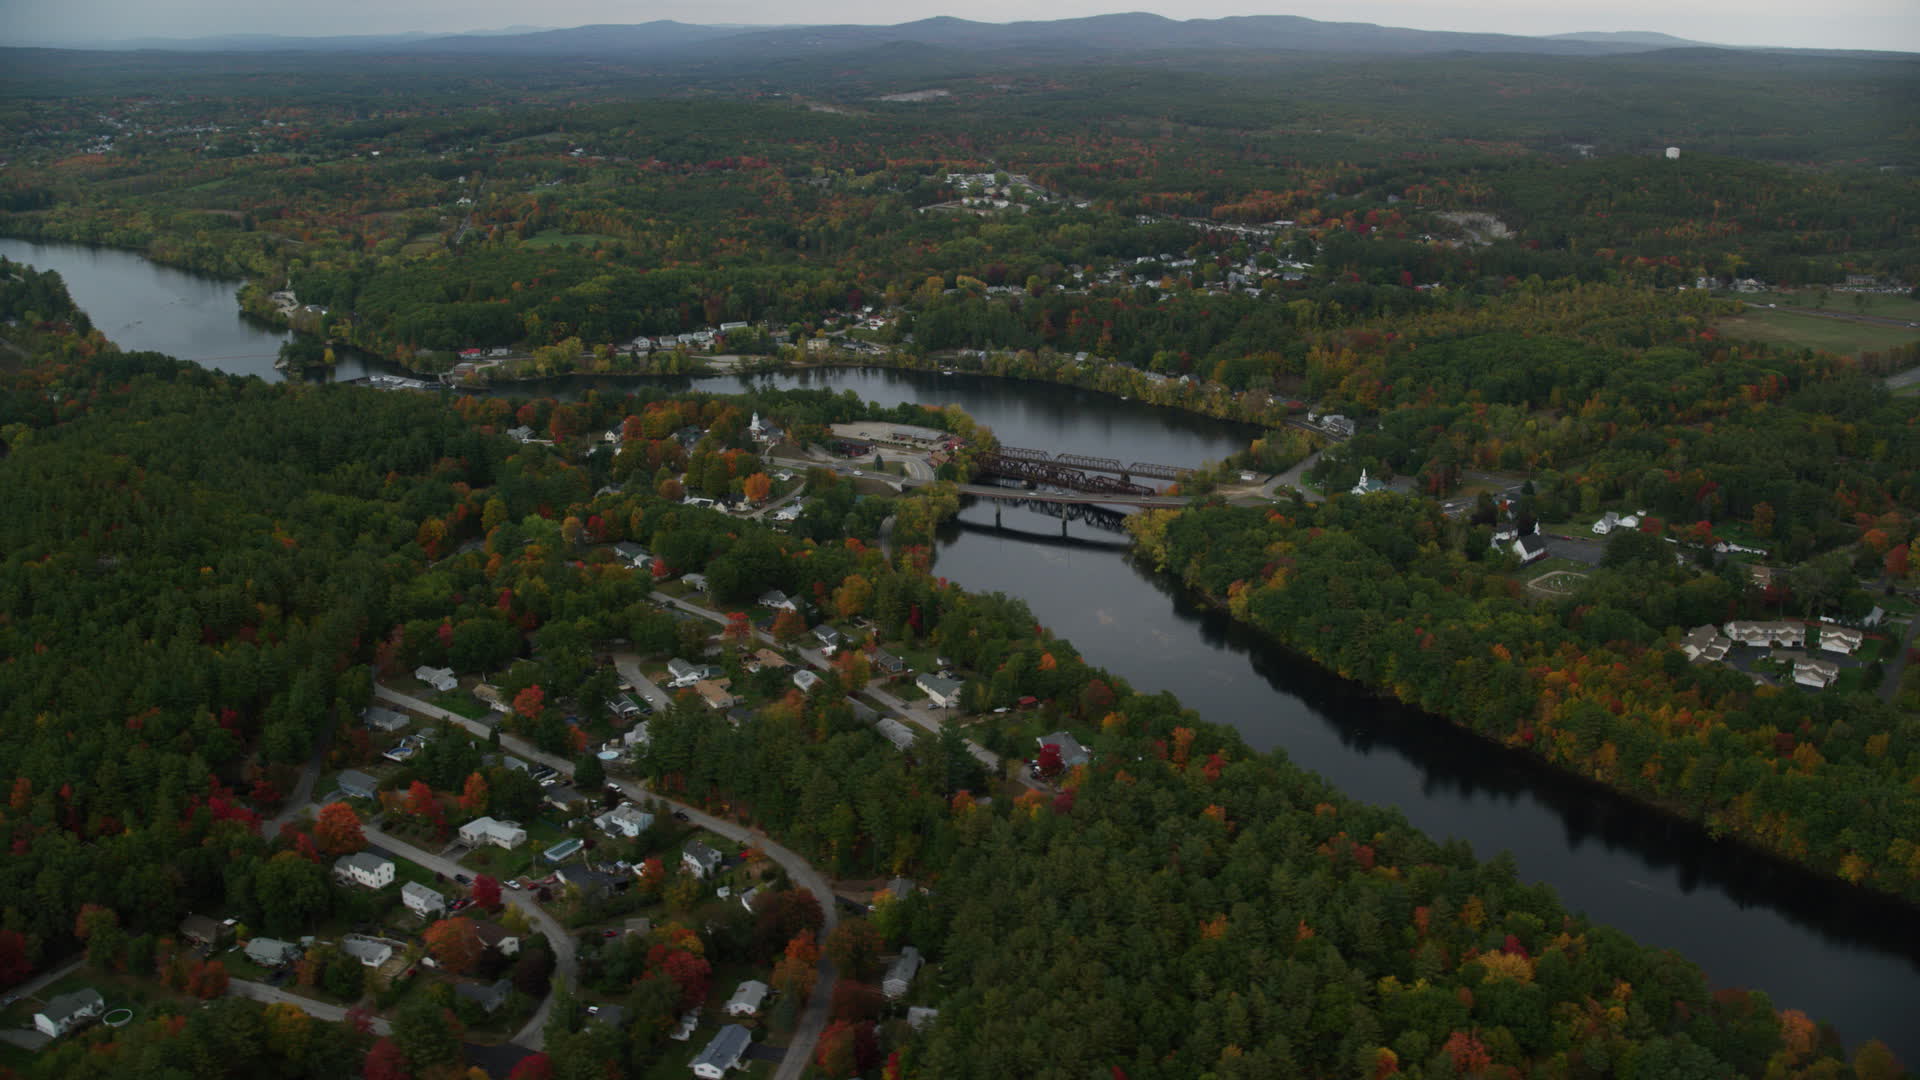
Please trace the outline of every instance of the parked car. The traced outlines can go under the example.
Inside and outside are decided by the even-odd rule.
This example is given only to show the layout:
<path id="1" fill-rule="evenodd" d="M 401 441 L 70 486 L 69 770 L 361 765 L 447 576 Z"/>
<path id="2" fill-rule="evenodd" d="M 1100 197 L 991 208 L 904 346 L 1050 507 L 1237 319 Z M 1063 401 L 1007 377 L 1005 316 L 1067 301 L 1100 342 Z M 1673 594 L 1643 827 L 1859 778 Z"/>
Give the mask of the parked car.
<path id="1" fill-rule="evenodd" d="M 675 810 L 673 814 L 674 819 L 681 822 L 687 822 L 691 820 L 689 816 L 684 810 Z"/>
<path id="2" fill-rule="evenodd" d="M 462 874 L 455 874 L 455 880 L 459 883 L 465 885 L 471 885 L 471 879 L 468 875 Z"/>

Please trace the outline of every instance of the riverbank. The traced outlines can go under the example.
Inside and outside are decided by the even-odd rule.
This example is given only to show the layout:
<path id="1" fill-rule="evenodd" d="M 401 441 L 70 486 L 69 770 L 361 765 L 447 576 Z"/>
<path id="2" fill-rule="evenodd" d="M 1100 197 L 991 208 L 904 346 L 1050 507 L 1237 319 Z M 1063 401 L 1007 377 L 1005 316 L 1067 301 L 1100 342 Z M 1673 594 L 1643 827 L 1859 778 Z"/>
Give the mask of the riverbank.
<path id="1" fill-rule="evenodd" d="M 1884 898 L 1910 911 L 1920 906 L 1901 822 L 1912 819 L 1913 803 L 1894 761 L 1885 761 L 1887 716 L 1862 713 L 1849 698 L 1758 690 L 1736 673 L 1689 667 L 1663 643 L 1592 642 L 1538 610 L 1497 594 L 1498 576 L 1457 564 L 1417 562 L 1382 584 L 1373 579 L 1395 564 L 1395 537 L 1435 527 L 1417 511 L 1371 503 L 1258 517 L 1230 510 L 1153 512 L 1129 523 L 1141 554 L 1211 606 L 1279 646 L 1382 696 L 1705 834 L 1836 884 Z M 1467 579 L 1465 595 L 1445 575 L 1450 571 Z M 1780 735 L 1782 717 L 1798 717 L 1799 725 Z"/>

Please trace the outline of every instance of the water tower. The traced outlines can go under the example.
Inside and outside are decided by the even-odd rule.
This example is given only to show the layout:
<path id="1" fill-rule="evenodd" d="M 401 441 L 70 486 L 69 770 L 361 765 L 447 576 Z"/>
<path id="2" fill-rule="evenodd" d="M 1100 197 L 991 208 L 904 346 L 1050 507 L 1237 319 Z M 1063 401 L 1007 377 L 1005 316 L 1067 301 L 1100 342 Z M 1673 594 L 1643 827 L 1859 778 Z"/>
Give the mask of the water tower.
<path id="1" fill-rule="evenodd" d="M 1678 160 L 1681 154 L 1680 148 L 1675 146 L 1670 146 L 1665 149 L 1665 158 L 1668 160 Z"/>

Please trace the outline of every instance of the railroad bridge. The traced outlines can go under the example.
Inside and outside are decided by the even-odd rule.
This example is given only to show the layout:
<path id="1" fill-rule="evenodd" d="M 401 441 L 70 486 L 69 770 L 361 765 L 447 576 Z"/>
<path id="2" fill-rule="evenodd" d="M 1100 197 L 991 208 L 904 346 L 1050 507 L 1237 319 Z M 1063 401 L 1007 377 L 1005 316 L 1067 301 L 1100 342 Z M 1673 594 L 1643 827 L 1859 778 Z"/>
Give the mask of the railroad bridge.
<path id="1" fill-rule="evenodd" d="M 981 474 L 1036 483 L 1044 483 L 1088 493 L 1136 496 L 1156 495 L 1155 489 L 1132 481 L 1135 476 L 1177 481 L 1195 471 L 1189 468 L 1142 462 L 1124 464 L 1117 459 L 1065 453 L 1053 455 L 1041 450 L 1002 446 L 996 453 L 981 455 L 974 460 Z M 1111 476 L 1098 474 L 1118 474 L 1117 480 Z"/>

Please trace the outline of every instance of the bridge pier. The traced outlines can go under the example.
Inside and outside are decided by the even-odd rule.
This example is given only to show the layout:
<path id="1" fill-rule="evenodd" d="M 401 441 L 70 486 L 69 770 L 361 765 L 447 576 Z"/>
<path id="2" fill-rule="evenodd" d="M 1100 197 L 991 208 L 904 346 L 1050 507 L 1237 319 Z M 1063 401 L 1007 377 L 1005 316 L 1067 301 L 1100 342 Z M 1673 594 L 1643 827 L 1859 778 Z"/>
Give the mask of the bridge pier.
<path id="1" fill-rule="evenodd" d="M 993 503 L 995 511 L 995 523 L 996 527 L 1001 527 L 1001 514 L 1003 503 L 1001 500 L 995 499 Z"/>
<path id="2" fill-rule="evenodd" d="M 1062 524 L 1061 534 L 1063 538 L 1068 538 L 1068 529 L 1069 519 L 1065 511 L 1064 506 L 1061 520 Z"/>

